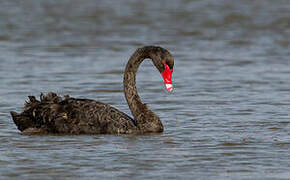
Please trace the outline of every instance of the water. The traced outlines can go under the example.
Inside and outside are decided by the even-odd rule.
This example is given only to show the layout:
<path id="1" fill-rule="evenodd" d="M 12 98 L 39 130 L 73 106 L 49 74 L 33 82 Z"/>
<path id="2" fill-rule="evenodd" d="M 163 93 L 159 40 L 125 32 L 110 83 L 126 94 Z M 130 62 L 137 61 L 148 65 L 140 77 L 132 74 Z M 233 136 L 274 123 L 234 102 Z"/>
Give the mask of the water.
<path id="1" fill-rule="evenodd" d="M 209 0 L 197 1 L 132 1 L 128 0 L 116 1 L 48 1 L 22 1 L 1 1 L 0 6 L 0 157 L 0 179 L 150 179 L 249 179 L 289 179 L 290 175 L 290 83 L 289 52 L 290 36 L 290 2 L 285 0 L 244 1 L 233 1 L 227 0 L 215 2 Z M 163 134 L 139 136 L 132 135 L 64 136 L 29 136 L 21 135 L 12 122 L 9 111 L 21 111 L 28 94 L 37 96 L 42 92 L 54 91 L 62 95 L 68 94 L 72 96 L 90 98 L 111 104 L 124 112 L 129 113 L 122 90 L 122 73 L 128 59 L 135 49 L 145 45 L 159 45 L 169 50 L 175 57 L 174 81 L 175 89 L 174 94 L 167 94 L 164 89 L 161 77 L 150 61 L 145 61 L 142 65 L 137 77 L 138 82 L 137 87 L 142 98 L 163 121 L 165 129 Z"/>

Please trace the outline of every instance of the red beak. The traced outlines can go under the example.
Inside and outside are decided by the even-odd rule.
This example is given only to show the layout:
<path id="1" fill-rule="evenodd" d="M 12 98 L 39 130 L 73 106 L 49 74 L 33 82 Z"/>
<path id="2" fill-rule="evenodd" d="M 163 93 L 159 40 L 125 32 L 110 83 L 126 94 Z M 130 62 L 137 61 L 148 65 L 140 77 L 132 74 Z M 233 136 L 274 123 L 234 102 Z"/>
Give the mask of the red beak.
<path id="1" fill-rule="evenodd" d="M 172 92 L 173 90 L 172 79 L 172 75 L 173 69 L 170 69 L 168 65 L 166 64 L 164 64 L 165 68 L 165 69 L 162 73 L 163 78 L 164 80 L 165 86 L 168 92 Z"/>

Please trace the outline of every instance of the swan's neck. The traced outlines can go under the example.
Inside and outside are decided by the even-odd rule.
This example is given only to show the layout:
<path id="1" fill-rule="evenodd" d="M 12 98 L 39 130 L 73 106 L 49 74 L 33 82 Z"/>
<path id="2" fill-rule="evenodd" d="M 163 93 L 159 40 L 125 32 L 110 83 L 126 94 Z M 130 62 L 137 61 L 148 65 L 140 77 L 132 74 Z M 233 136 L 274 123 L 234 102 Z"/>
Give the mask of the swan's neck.
<path id="1" fill-rule="evenodd" d="M 135 52 L 131 57 L 128 62 L 125 69 L 124 78 L 124 90 L 125 96 L 132 114 L 133 115 L 138 127 L 140 131 L 145 132 L 161 132 L 163 131 L 163 127 L 161 122 L 158 116 L 151 111 L 145 104 L 143 104 L 137 92 L 136 83 L 136 74 L 139 66 L 142 62 L 144 59 L 149 58 L 155 61 L 151 58 L 153 57 L 149 52 L 142 50 L 144 49 L 139 49 L 135 51 Z"/>

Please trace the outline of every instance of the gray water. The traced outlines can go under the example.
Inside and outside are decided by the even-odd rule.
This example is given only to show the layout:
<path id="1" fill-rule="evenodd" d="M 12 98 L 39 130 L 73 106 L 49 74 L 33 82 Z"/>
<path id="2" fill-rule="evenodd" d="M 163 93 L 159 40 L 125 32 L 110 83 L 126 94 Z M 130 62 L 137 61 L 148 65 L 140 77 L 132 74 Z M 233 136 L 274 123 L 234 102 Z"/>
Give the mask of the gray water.
<path id="1" fill-rule="evenodd" d="M 0 1 L 0 179 L 188 179 L 290 179 L 290 49 L 290 1 L 284 0 L 247 0 L 233 1 L 229 0 L 217 1 L 206 0 L 198 1 L 181 0 L 139 1 L 124 0 L 118 1 L 100 1 L 54 0 L 44 1 L 20 0 L 10 1 Z M 39 96 L 40 92 L 54 91 L 62 95 L 69 94 L 74 97 L 91 98 L 110 104 L 130 115 L 122 90 L 123 71 L 128 59 L 135 49 L 145 45 L 159 45 L 169 50 L 176 57 L 173 78 L 175 89 L 173 94 L 166 93 L 160 75 L 150 61 L 145 61 L 139 70 L 137 87 L 142 99 L 163 121 L 165 131 L 161 134 L 139 136 L 133 135 L 59 136 L 32 136 L 22 135 L 13 123 L 9 114 L 11 110 L 20 112 L 28 95 Z"/>

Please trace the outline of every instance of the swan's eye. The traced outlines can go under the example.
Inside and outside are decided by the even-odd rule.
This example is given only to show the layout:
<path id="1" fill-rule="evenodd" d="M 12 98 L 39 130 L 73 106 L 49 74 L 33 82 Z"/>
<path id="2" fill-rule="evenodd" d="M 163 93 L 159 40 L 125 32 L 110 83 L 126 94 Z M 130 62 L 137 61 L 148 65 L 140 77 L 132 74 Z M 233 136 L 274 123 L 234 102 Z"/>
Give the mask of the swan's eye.
<path id="1" fill-rule="evenodd" d="M 169 62 L 165 61 L 167 60 L 162 60 L 162 63 L 164 66 L 165 69 L 167 65 L 170 69 L 171 71 L 173 68 L 173 64 Z"/>
<path id="2" fill-rule="evenodd" d="M 166 60 L 163 60 L 161 61 L 164 66 L 166 64 Z"/>

